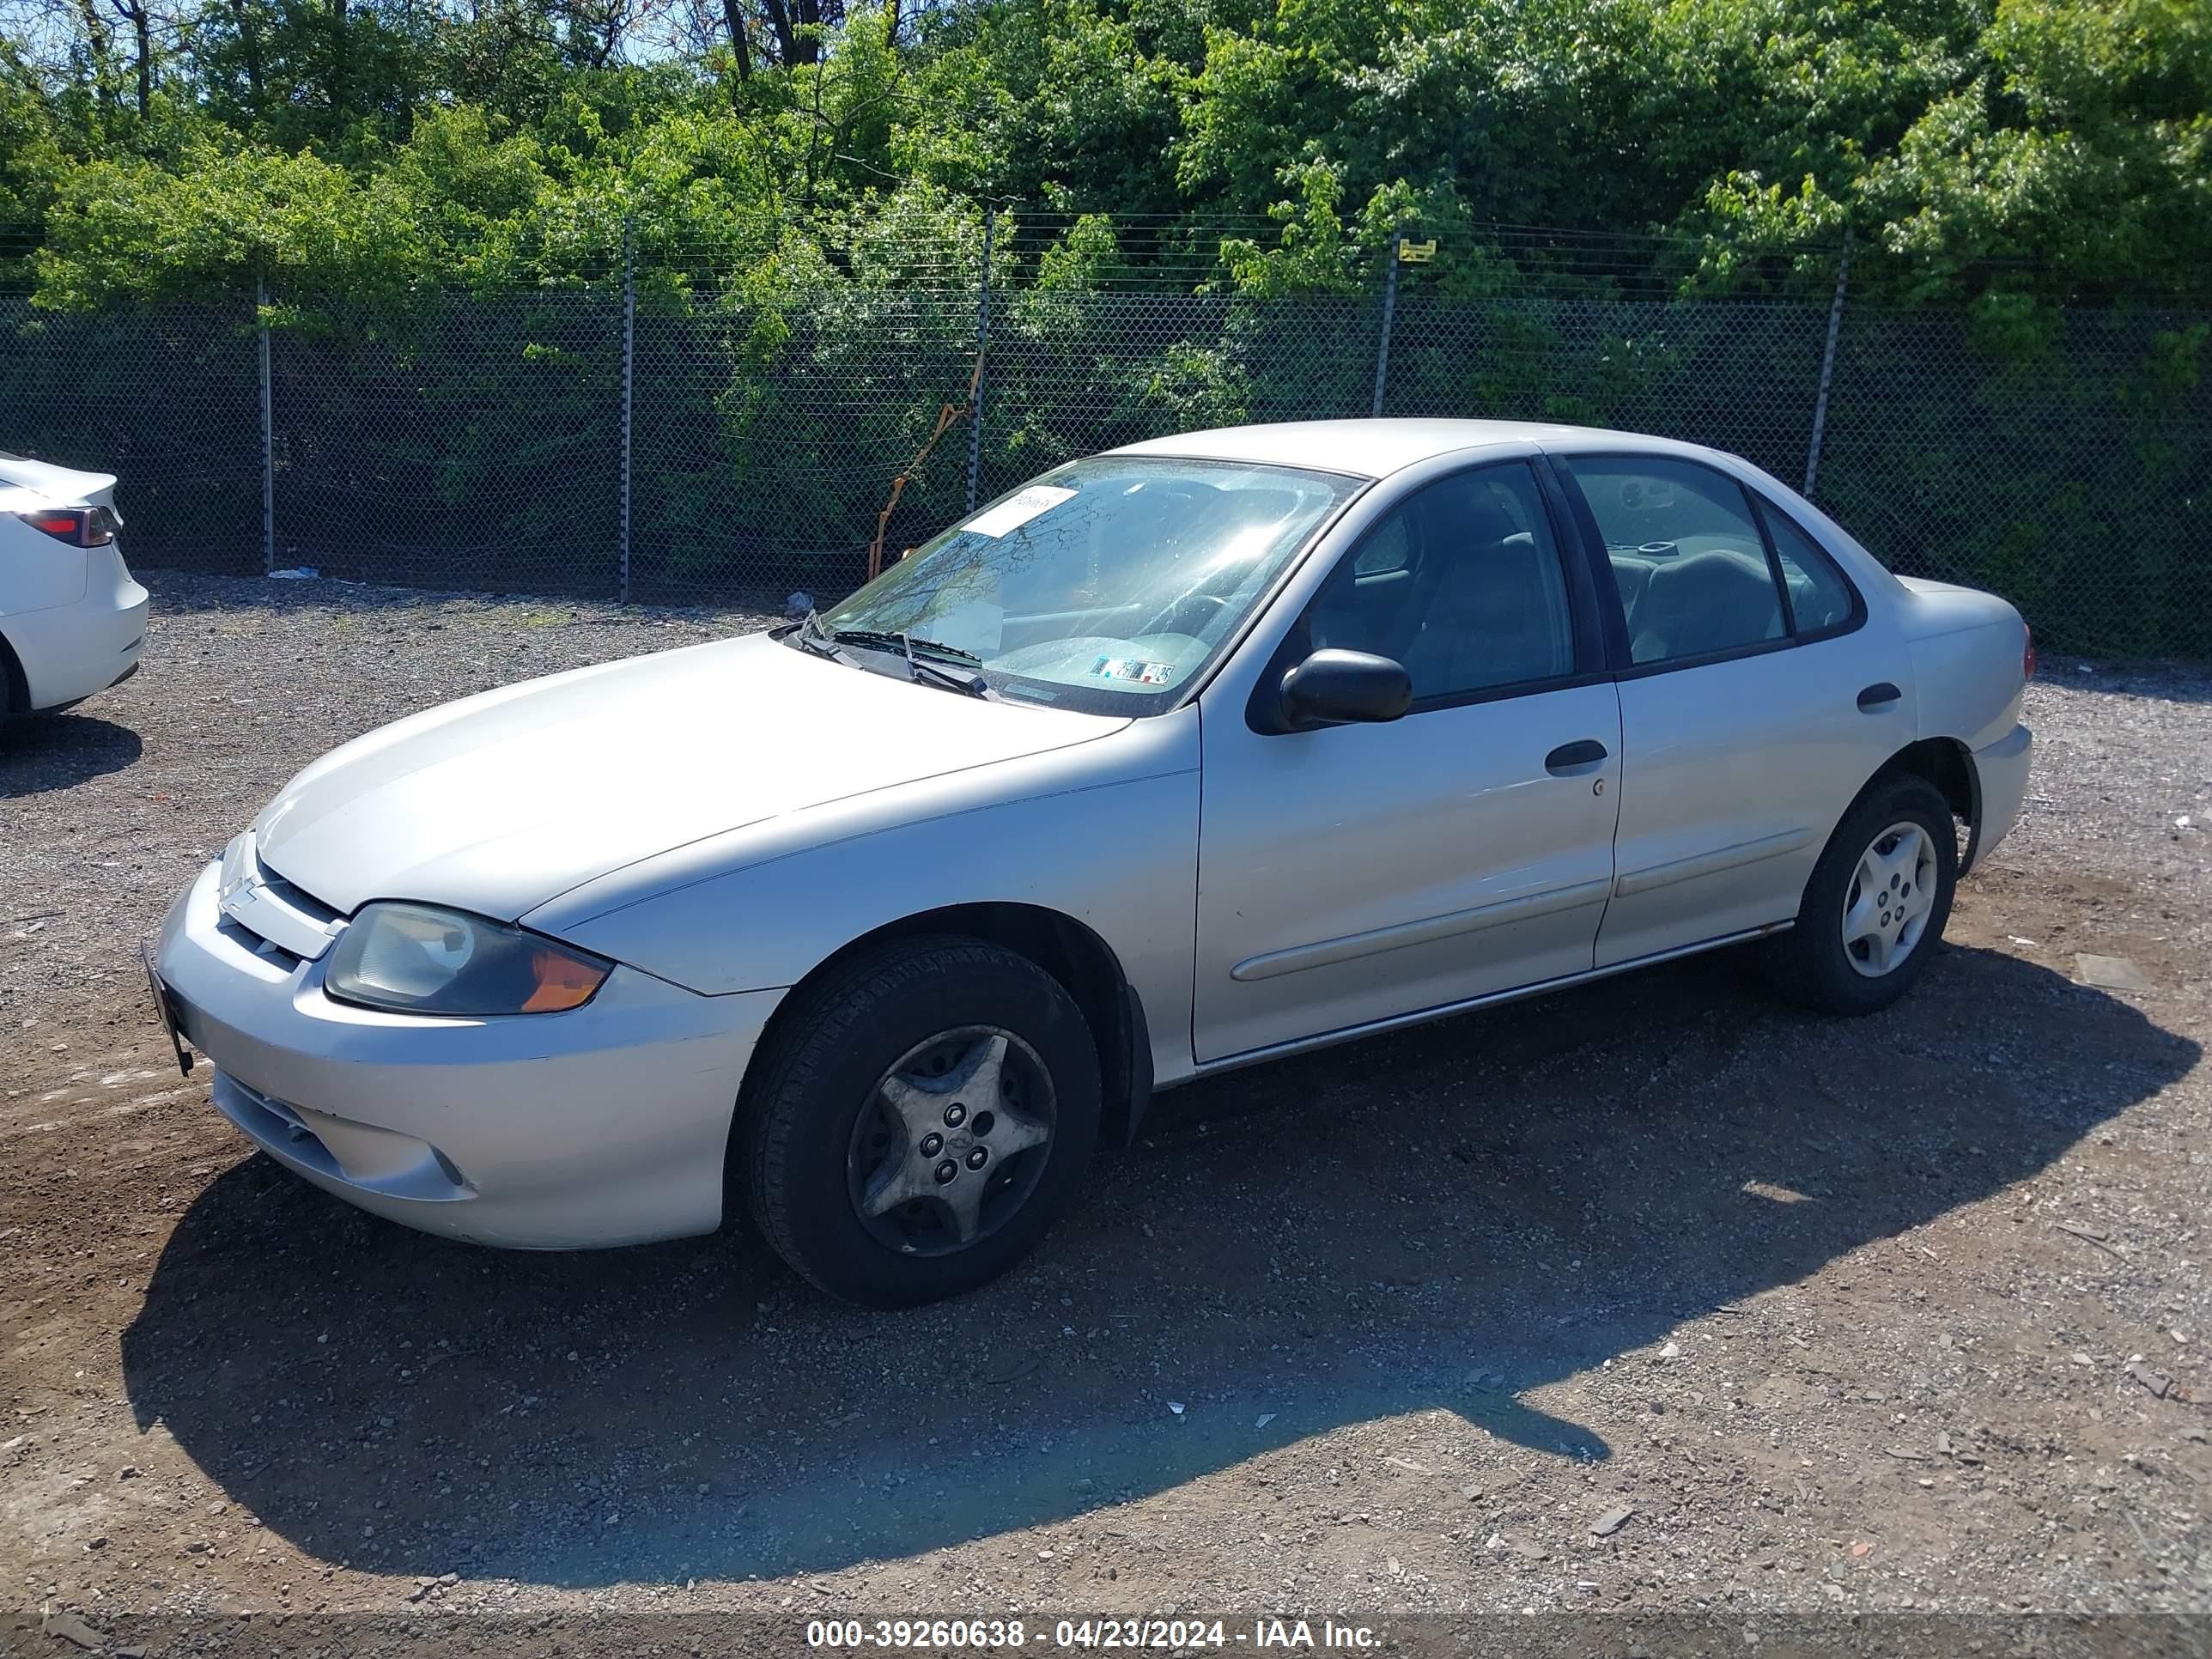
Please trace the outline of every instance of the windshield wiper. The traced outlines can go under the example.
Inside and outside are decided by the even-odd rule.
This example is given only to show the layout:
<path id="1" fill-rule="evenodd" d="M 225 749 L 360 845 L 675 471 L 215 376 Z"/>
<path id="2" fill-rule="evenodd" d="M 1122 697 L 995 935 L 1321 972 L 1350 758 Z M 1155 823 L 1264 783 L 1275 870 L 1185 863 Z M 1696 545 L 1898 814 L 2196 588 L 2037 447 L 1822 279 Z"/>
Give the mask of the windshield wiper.
<path id="1" fill-rule="evenodd" d="M 821 622 L 817 613 L 811 609 L 787 635 L 799 647 L 832 660 L 846 660 L 840 648 L 847 645 L 894 653 L 902 656 L 913 679 L 979 697 L 988 696 L 988 684 L 979 674 L 957 672 L 916 653 L 918 649 L 958 661 L 980 665 L 981 659 L 958 647 L 926 639 L 915 640 L 904 632 L 831 629 Z"/>
<path id="2" fill-rule="evenodd" d="M 834 660 L 840 659 L 835 637 L 822 623 L 816 611 L 809 609 L 795 627 L 784 629 L 777 637 L 789 637 L 800 647 L 817 655 Z"/>
<path id="3" fill-rule="evenodd" d="M 925 653 L 980 665 L 982 659 L 976 654 L 951 645 L 909 634 L 904 630 L 890 631 L 856 629 L 826 629 L 827 636 L 832 642 L 897 651 L 909 657 Z"/>
<path id="4" fill-rule="evenodd" d="M 936 684 L 974 696 L 983 697 L 988 695 L 988 683 L 978 674 L 959 672 L 924 659 L 908 654 L 906 659 L 912 677 L 918 681 Z"/>
<path id="5" fill-rule="evenodd" d="M 917 639 L 904 631 L 835 629 L 824 630 L 831 648 L 848 645 L 895 653 L 902 655 L 912 679 L 980 697 L 988 696 L 988 684 L 981 675 L 949 669 L 918 653 L 925 653 L 958 662 L 980 665 L 981 659 L 958 647 L 926 639 Z"/>

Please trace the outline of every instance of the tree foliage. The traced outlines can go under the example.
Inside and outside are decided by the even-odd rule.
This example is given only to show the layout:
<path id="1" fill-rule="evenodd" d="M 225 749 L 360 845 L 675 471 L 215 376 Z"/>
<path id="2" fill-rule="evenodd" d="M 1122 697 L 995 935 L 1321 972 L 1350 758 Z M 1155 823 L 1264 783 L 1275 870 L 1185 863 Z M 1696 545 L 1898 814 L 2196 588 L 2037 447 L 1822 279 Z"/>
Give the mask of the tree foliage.
<path id="1" fill-rule="evenodd" d="M 2007 294 L 2172 298 L 2200 293 L 2212 253 L 2212 15 L 2203 0 L 979 0 L 932 5 L 763 0 L 0 0 L 0 246 L 52 307 L 82 307 L 265 280 L 365 295 L 420 286 L 574 283 L 607 269 L 629 220 L 649 267 L 672 283 L 831 280 L 856 273 L 872 222 L 921 222 L 952 234 L 961 198 L 1201 225 L 1271 217 L 1278 230 L 1226 239 L 1208 282 L 1262 293 L 1324 292 L 1357 284 L 1394 228 L 1466 237 L 1491 223 L 1665 237 L 1664 278 L 1711 293 L 1828 269 L 1846 234 L 1860 252 L 1862 282 L 1905 301 Z M 1049 280 L 1066 287 L 1098 263 L 1095 228 L 1054 257 Z M 1480 258 L 1437 266 L 1434 281 L 1480 287 Z"/>

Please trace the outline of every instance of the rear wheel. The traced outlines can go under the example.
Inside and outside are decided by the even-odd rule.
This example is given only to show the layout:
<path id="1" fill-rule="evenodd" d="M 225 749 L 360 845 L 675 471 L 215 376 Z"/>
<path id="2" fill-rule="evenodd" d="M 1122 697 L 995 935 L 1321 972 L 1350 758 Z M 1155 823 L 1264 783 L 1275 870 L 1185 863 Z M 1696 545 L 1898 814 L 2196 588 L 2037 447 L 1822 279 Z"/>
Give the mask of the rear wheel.
<path id="1" fill-rule="evenodd" d="M 0 635 L 0 747 L 7 744 L 29 715 L 29 697 L 27 679 L 7 639 Z"/>
<path id="2" fill-rule="evenodd" d="M 760 1060 L 732 1149 L 751 1211 L 772 1245 L 795 1270 L 828 1293 L 863 1305 L 900 1308 L 957 1294 L 999 1275 L 1029 1250 L 1069 1202 L 1095 1144 L 1100 1115 L 1100 1069 L 1089 1029 L 1067 992 L 1033 961 L 997 945 L 945 936 L 890 941 L 799 992 Z"/>
<path id="3" fill-rule="evenodd" d="M 1896 1001 L 1918 976 L 1941 938 L 1951 908 L 1957 871 L 1957 835 L 1949 804 L 1925 779 L 1907 775 L 1882 781 L 1867 793 L 1838 824 L 1808 881 L 1795 927 L 1780 943 L 1789 988 L 1802 1002 L 1823 1012 L 1851 1016 L 1875 1012 Z"/>

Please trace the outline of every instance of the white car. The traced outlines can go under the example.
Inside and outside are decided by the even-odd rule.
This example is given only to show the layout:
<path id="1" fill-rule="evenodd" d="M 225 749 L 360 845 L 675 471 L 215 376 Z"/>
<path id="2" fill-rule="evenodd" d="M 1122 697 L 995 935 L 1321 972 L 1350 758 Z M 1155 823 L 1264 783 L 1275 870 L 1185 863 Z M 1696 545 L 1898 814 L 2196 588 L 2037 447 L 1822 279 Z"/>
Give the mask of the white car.
<path id="1" fill-rule="evenodd" d="M 1886 1006 L 1928 965 L 1960 870 L 1988 854 L 2020 810 L 2031 743 L 2018 718 L 2033 658 L 2021 617 L 1992 595 L 1894 577 L 1816 507 L 1743 460 L 1674 441 L 1541 424 L 1380 421 L 1244 428 L 1166 438 L 1065 465 L 955 526 L 829 612 L 790 627 L 518 684 L 413 716 L 338 749 L 296 776 L 171 909 L 155 963 L 162 1017 L 215 1063 L 214 1103 L 274 1158 L 343 1199 L 408 1224 L 487 1243 L 547 1248 L 619 1243 L 714 1230 L 733 1196 L 817 1285 L 863 1304 L 905 1304 L 970 1288 L 1017 1261 L 1070 1200 L 1100 1136 L 1130 1136 L 1153 1090 L 1280 1054 L 1744 941 L 1766 940 L 1798 996 L 1838 1014 Z"/>
<path id="2" fill-rule="evenodd" d="M 145 635 L 149 595 L 131 576 L 116 536 L 121 522 L 113 505 L 113 475 L 76 471 L 0 451 L 0 717 L 65 708 L 127 678 L 138 666 Z"/>

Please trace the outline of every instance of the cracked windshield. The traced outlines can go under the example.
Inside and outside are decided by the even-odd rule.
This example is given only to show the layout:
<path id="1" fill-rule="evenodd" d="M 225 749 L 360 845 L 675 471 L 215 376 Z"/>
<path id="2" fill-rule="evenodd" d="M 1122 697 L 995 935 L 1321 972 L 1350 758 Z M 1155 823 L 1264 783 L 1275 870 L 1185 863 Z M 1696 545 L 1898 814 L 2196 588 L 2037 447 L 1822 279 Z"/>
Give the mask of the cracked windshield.
<path id="1" fill-rule="evenodd" d="M 1108 712 L 1141 713 L 1166 706 L 1213 659 L 1316 529 L 1361 486 L 1352 478 L 1286 468 L 1164 459 L 1107 457 L 1066 465 L 1001 498 L 918 549 L 826 616 L 830 630 L 907 635 L 918 652 L 939 646 L 971 659 L 992 690 L 1006 696 Z"/>

